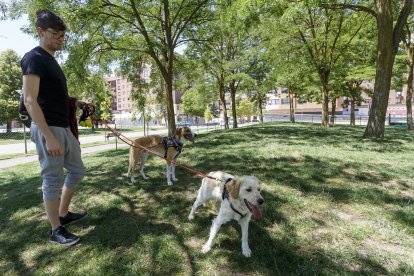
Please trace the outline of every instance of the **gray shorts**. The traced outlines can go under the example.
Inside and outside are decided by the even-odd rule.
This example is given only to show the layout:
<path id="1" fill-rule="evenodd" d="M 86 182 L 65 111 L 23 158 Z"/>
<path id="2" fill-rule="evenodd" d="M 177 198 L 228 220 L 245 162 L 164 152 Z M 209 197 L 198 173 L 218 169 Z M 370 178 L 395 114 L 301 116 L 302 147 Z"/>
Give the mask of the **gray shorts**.
<path id="1" fill-rule="evenodd" d="M 70 128 L 66 128 L 49 126 L 50 129 L 60 143 L 63 148 L 64 155 L 58 156 L 52 156 L 48 155 L 44 136 L 34 123 L 32 123 L 30 131 L 31 131 L 31 140 L 36 143 L 36 148 L 41 168 L 41 176 L 43 180 L 42 188 L 44 200 L 55 200 L 59 199 L 63 184 L 68 187 L 74 187 L 81 181 L 85 173 L 85 168 L 81 159 L 81 151 L 79 143 L 70 130 Z M 65 178 L 64 172 L 64 168 L 66 169 L 67 173 Z"/>

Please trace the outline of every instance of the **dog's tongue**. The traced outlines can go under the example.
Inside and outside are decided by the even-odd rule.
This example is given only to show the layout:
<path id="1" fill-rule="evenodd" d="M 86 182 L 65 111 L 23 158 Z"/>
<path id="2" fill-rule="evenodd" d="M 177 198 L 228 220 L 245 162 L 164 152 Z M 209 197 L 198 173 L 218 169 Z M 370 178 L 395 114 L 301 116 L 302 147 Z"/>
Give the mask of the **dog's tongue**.
<path id="1" fill-rule="evenodd" d="M 251 206 L 251 210 L 253 215 L 257 220 L 261 218 L 262 215 L 260 210 L 257 206 L 252 204 Z"/>

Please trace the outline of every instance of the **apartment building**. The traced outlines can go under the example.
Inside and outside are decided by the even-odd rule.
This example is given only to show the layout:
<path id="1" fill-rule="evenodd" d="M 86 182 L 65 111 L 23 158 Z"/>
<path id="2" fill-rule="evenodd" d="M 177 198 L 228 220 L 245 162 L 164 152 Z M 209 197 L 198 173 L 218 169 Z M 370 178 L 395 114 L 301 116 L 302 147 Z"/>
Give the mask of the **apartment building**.
<path id="1" fill-rule="evenodd" d="M 132 122 L 133 114 L 136 113 L 136 109 L 133 104 L 131 94 L 133 90 L 133 84 L 126 77 L 111 75 L 113 76 L 107 76 L 106 79 L 113 92 L 112 109 L 112 113 L 114 120 L 124 124 L 135 124 Z M 149 105 L 154 121 L 160 124 L 165 124 L 165 120 L 161 105 L 153 104 Z M 179 91 L 173 91 L 174 113 L 176 117 L 176 121 L 180 121 L 184 119 L 183 115 L 179 109 L 179 105 L 182 93 Z M 141 75 L 142 82 L 149 83 L 151 79 L 151 64 L 144 64 L 144 66 Z M 138 113 L 135 117 L 139 117 Z M 138 124 L 143 122 L 138 121 Z M 152 90 L 150 89 L 150 95 Z"/>
<path id="2" fill-rule="evenodd" d="M 288 114 L 290 109 L 290 101 L 286 89 L 279 88 L 267 94 L 267 99 L 265 111 L 272 114 Z M 390 91 L 388 103 L 387 114 L 396 115 L 406 115 L 406 100 L 407 86 L 404 86 L 403 91 L 391 90 Z M 313 102 L 299 103 L 295 100 L 295 107 L 296 113 L 311 114 L 320 114 L 322 111 L 322 104 Z M 363 93 L 362 95 L 363 101 L 359 104 L 355 106 L 355 114 L 358 116 L 368 116 L 372 100 L 368 95 Z M 346 97 L 341 97 L 337 99 L 336 106 L 336 114 L 348 115 L 351 111 L 349 106 L 345 104 Z M 374 83 L 364 82 L 362 85 L 366 88 L 373 90 L 374 88 Z M 331 112 L 332 107 L 330 103 L 329 110 Z"/>

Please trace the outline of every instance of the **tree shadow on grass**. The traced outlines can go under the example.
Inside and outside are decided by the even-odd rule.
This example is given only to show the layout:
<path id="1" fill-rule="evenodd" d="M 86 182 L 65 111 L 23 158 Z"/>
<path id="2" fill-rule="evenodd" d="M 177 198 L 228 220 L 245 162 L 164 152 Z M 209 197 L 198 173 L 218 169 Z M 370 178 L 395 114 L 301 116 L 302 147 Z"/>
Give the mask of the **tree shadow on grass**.
<path id="1" fill-rule="evenodd" d="M 30 244 L 38 243 L 42 238 L 38 234 L 46 231 L 42 225 L 42 214 L 37 213 L 37 209 L 43 209 L 41 185 L 41 177 L 25 177 L 16 173 L 14 177 L 9 175 L 6 179 L 3 175 L 0 179 L 1 183 L 0 188 L 0 252 L 4 266 L 0 266 L 0 273 L 10 271 L 20 271 L 27 275 L 33 274 L 34 270 L 27 265 L 22 259 L 21 253 L 23 248 Z"/>
<path id="2" fill-rule="evenodd" d="M 0 251 L 7 265 L 1 271 L 29 275 L 50 266 L 58 273 L 75 273 L 88 266 L 88 262 L 95 259 L 101 262 L 95 267 L 98 273 L 108 273 L 195 274 L 202 273 L 199 262 L 205 262 L 215 265 L 217 257 L 224 257 L 229 262 L 222 269 L 228 274 L 238 273 L 245 274 L 254 273 L 272 275 L 355 273 L 352 268 L 339 264 L 329 252 L 318 251 L 316 247 L 309 252 L 303 252 L 295 227 L 279 210 L 288 201 L 277 194 L 278 188 L 283 186 L 295 189 L 306 195 L 317 195 L 337 203 L 345 203 L 359 201 L 377 205 L 392 204 L 407 207 L 407 201 L 376 187 L 379 183 L 391 180 L 388 174 L 373 174 L 360 168 L 360 164 L 349 163 L 344 167 L 340 159 L 321 160 L 305 155 L 300 158 L 286 157 L 254 157 L 255 147 L 262 146 L 255 141 L 265 139 L 287 143 L 309 139 L 316 143 L 337 143 L 340 136 L 329 138 L 327 131 L 317 128 L 310 133 L 307 126 L 284 126 L 275 134 L 274 125 L 265 125 L 247 129 L 243 129 L 201 137 L 197 143 L 186 148 L 179 160 L 205 173 L 210 171 L 221 170 L 237 175 L 256 175 L 272 190 L 263 192 L 266 202 L 263 208 L 263 221 L 251 221 L 249 238 L 254 257 L 247 259 L 240 253 L 240 227 L 234 222 L 224 225 L 219 234 L 216 246 L 206 256 L 200 253 L 201 244 L 206 241 L 215 212 L 208 208 L 199 208 L 195 222 L 188 222 L 187 217 L 202 180 L 183 169 L 177 168 L 177 175 L 180 181 L 173 186 L 166 186 L 164 161 L 153 158 L 149 160 L 145 171 L 153 178 L 145 182 L 140 178 L 135 186 L 129 185 L 126 176 L 128 161 L 128 150 L 108 151 L 93 155 L 86 162 L 88 173 L 73 202 L 78 206 L 85 207 L 90 213 L 89 218 L 71 227 L 75 233 L 83 232 L 81 243 L 70 250 L 46 246 L 49 226 L 41 215 L 33 215 L 29 218 L 17 216 L 24 210 L 37 207 L 43 210 L 40 186 L 40 177 L 10 177 L 0 187 L 1 228 Z M 357 273 L 376 274 L 387 274 L 385 268 L 371 259 L 362 256 L 357 259 L 362 268 Z M 380 146 L 376 149 L 399 152 L 404 145 L 396 139 L 390 139 L 380 143 L 370 142 Z M 339 177 L 343 181 L 361 182 L 371 187 L 341 186 L 332 181 Z M 401 223 L 413 226 L 412 216 L 401 211 L 395 215 Z M 350 134 L 345 128 L 342 133 L 351 138 L 343 139 L 338 143 L 359 143 L 358 134 Z M 254 145 L 243 150 L 230 153 L 221 149 L 235 145 Z M 39 251 L 28 261 L 23 259 L 22 254 L 31 247 Z M 275 235 L 274 225 L 284 225 L 282 237 Z"/>

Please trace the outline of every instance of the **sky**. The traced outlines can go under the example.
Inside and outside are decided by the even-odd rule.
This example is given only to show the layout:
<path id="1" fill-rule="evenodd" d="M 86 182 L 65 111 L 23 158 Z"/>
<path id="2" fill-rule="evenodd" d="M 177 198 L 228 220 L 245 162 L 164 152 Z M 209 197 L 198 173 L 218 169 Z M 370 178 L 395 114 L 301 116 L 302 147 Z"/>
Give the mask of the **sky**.
<path id="1" fill-rule="evenodd" d="M 29 26 L 28 18 L 25 14 L 24 16 L 17 20 L 0 20 L 0 52 L 4 51 L 8 49 L 13 49 L 21 58 L 27 52 L 39 45 L 38 40 L 29 35 L 24 33 L 21 29 L 24 26 Z M 176 49 L 178 53 L 182 54 L 186 46 L 181 46 Z"/>
<path id="2" fill-rule="evenodd" d="M 39 42 L 31 36 L 24 33 L 20 29 L 24 26 L 29 25 L 28 21 L 27 16 L 25 16 L 17 20 L 8 20 L 0 21 L 0 53 L 8 49 L 12 49 L 21 57 L 27 52 L 33 48 L 38 46 Z"/>

